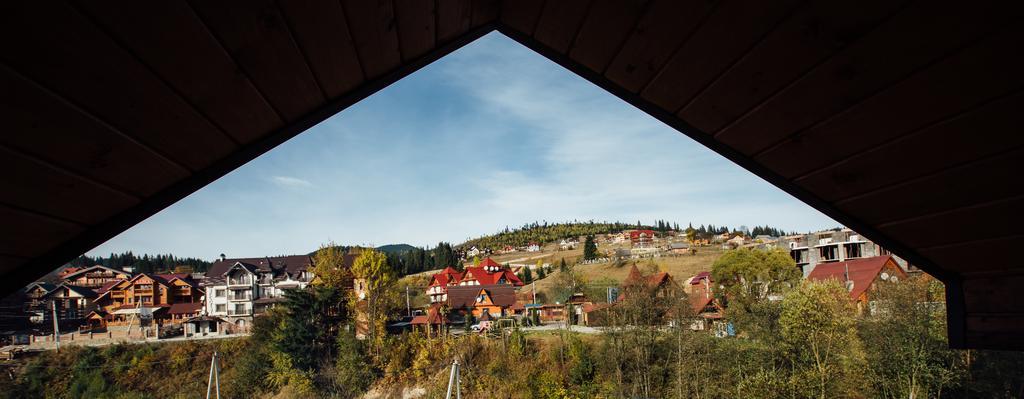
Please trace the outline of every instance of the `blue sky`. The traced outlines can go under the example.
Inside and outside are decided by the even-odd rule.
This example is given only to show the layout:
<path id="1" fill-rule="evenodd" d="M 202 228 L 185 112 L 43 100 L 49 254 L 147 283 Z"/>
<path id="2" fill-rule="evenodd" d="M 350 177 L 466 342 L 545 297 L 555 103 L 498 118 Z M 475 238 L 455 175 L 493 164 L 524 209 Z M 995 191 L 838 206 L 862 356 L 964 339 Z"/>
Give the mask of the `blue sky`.
<path id="1" fill-rule="evenodd" d="M 738 226 L 767 224 L 788 230 L 807 231 L 838 226 L 836 222 L 658 121 L 498 33 L 491 33 L 323 122 L 89 252 L 94 256 L 130 250 L 136 253 L 167 253 L 211 259 L 222 253 L 235 257 L 306 253 L 325 243 L 380 245 L 398 242 L 431 247 L 439 241 L 454 242 L 535 221 L 600 220 L 649 223 L 659 218 L 684 223 Z"/>

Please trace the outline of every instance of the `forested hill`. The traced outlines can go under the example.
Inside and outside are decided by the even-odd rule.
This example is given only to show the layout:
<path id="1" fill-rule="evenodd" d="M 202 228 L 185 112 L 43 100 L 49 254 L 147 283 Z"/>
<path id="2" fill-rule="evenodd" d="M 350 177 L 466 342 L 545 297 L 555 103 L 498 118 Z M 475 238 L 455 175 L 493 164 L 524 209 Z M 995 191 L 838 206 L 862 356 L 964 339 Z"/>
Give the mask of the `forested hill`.
<path id="1" fill-rule="evenodd" d="M 488 249 L 497 250 L 507 245 L 515 247 L 525 246 L 532 242 L 541 244 L 560 241 L 562 239 L 591 235 L 615 233 L 633 229 L 648 229 L 660 232 L 674 231 L 681 233 L 693 228 L 696 238 L 709 238 L 716 234 L 728 233 L 745 234 L 749 236 L 765 235 L 778 236 L 786 234 L 783 229 L 767 226 L 755 226 L 752 231 L 743 226 L 737 229 L 731 229 L 726 226 L 702 225 L 695 227 L 691 224 L 686 227 L 680 228 L 680 224 L 663 220 L 659 220 L 650 225 L 639 223 L 605 222 L 569 222 L 548 224 L 535 222 L 515 229 L 508 228 L 498 233 L 469 240 L 455 247 L 464 250 L 474 246 L 481 249 Z"/>
<path id="2" fill-rule="evenodd" d="M 638 223 L 630 224 L 619 222 L 591 222 L 571 222 L 548 224 L 547 222 L 541 223 L 534 222 L 515 229 L 505 228 L 505 230 L 498 233 L 469 240 L 456 247 L 465 249 L 475 246 L 482 249 L 487 248 L 494 250 L 498 250 L 507 245 L 517 247 L 527 245 L 533 241 L 540 244 L 558 241 L 562 239 L 590 235 L 613 233 L 631 229 L 649 229 L 661 231 L 675 230 L 679 228 L 678 224 L 661 221 L 652 226 Z"/>
<path id="3" fill-rule="evenodd" d="M 112 254 L 108 257 L 95 257 L 83 255 L 69 262 L 68 266 L 77 267 L 85 267 L 99 265 L 120 269 L 126 267 L 132 267 L 135 273 L 147 273 L 180 271 L 205 272 L 212 262 L 196 258 L 185 258 L 177 257 L 172 254 L 142 255 L 136 255 L 129 251 L 121 254 Z M 180 269 L 179 266 L 187 266 Z"/>

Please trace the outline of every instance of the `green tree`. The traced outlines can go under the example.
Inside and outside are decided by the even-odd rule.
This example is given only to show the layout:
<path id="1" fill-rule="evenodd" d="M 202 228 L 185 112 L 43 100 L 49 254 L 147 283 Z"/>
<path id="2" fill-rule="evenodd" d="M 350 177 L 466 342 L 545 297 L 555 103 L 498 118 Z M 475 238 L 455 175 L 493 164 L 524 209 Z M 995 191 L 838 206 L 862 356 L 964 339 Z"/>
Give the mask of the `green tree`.
<path id="1" fill-rule="evenodd" d="M 531 271 L 530 267 L 526 266 L 525 265 L 522 269 L 521 276 L 524 283 L 529 283 L 533 281 L 532 271 Z"/>
<path id="2" fill-rule="evenodd" d="M 599 257 L 596 243 L 593 235 L 589 235 L 585 237 L 584 248 L 584 253 L 583 255 L 585 260 L 593 260 Z"/>
<path id="3" fill-rule="evenodd" d="M 351 271 L 344 266 L 345 250 L 341 247 L 333 243 L 328 244 L 322 244 L 318 250 L 312 255 L 313 267 L 311 271 L 316 278 L 315 284 L 321 286 L 330 287 L 339 290 L 350 287 L 353 276 Z"/>
<path id="4" fill-rule="evenodd" d="M 963 377 L 965 371 L 955 352 L 948 349 L 945 309 L 942 305 L 944 289 L 941 283 L 929 277 L 914 277 L 895 283 L 882 283 L 872 295 L 874 306 L 869 315 L 865 317 L 859 330 L 866 349 L 869 367 L 869 380 L 874 388 L 877 397 L 892 398 L 920 398 L 937 397 Z"/>
<path id="5" fill-rule="evenodd" d="M 855 308 L 845 287 L 836 281 L 823 282 L 805 282 L 787 294 L 782 301 L 782 311 L 779 318 L 782 342 L 789 356 L 793 369 L 789 384 L 795 396 L 826 398 L 859 397 L 864 393 L 858 391 L 863 385 L 861 381 L 864 364 L 864 354 L 856 329 Z"/>
<path id="6" fill-rule="evenodd" d="M 368 322 L 368 336 L 371 346 L 371 352 L 375 358 L 379 358 L 385 335 L 385 325 L 391 310 L 397 306 L 397 292 L 392 289 L 397 280 L 393 270 L 388 266 L 386 256 L 381 252 L 371 249 L 362 251 L 353 263 L 352 270 L 355 277 L 364 281 L 366 288 L 366 300 L 365 312 Z M 352 298 L 357 304 L 361 298 Z"/>
<path id="7" fill-rule="evenodd" d="M 366 365 L 367 361 L 362 342 L 356 339 L 353 329 L 349 328 L 339 333 L 337 339 L 337 357 L 333 374 L 334 389 L 339 396 L 345 398 L 353 398 L 358 397 L 367 390 L 373 379 L 373 373 Z"/>
<path id="8" fill-rule="evenodd" d="M 537 271 L 537 281 L 546 277 L 546 272 L 545 267 L 540 267 Z"/>
<path id="9" fill-rule="evenodd" d="M 712 264 L 712 280 L 724 288 L 715 291 L 717 298 L 727 305 L 727 314 L 739 328 L 757 336 L 773 330 L 780 310 L 778 304 L 767 301 L 771 297 L 777 297 L 798 284 L 801 274 L 794 261 L 787 252 L 777 249 L 765 250 L 744 248 L 727 251 Z"/>

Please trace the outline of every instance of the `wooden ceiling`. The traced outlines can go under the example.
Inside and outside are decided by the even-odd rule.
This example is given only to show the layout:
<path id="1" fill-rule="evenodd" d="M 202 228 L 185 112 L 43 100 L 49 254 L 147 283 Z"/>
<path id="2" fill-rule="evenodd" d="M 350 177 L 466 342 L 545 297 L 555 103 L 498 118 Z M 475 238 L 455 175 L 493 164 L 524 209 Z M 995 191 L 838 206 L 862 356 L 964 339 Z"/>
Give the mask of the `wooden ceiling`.
<path id="1" fill-rule="evenodd" d="M 832 217 L 910 260 L 947 283 L 950 339 L 955 347 L 1024 349 L 1024 298 L 1014 292 L 1024 284 L 1024 268 L 1015 251 L 1024 221 L 1024 181 L 1016 169 L 1024 156 L 1024 73 L 1023 3 L 871 0 L 853 2 L 769 1 L 554 1 L 270 0 L 137 2 L 127 1 L 43 1 L 0 4 L 0 119 L 6 125 L 0 139 L 2 238 L 0 242 L 0 271 L 5 292 L 15 290 L 337 112 L 490 31 L 501 32 L 616 95 Z"/>

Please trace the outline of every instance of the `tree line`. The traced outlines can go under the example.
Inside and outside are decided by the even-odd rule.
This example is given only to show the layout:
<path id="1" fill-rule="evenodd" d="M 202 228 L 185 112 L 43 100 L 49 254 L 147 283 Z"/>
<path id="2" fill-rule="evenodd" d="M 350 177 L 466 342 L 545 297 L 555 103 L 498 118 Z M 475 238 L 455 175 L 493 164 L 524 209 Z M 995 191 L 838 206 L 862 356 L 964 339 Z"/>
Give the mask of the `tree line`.
<path id="1" fill-rule="evenodd" d="M 108 257 L 80 255 L 66 265 L 73 267 L 87 267 L 98 265 L 118 269 L 122 269 L 126 267 L 131 267 L 135 273 L 152 273 L 173 272 L 177 270 L 183 270 L 179 266 L 185 266 L 184 270 L 190 270 L 194 272 L 205 272 L 212 263 L 202 259 L 187 257 L 178 257 L 172 254 L 160 254 L 154 255 L 144 254 L 140 256 L 133 254 L 130 250 L 120 254 L 112 253 Z"/>

